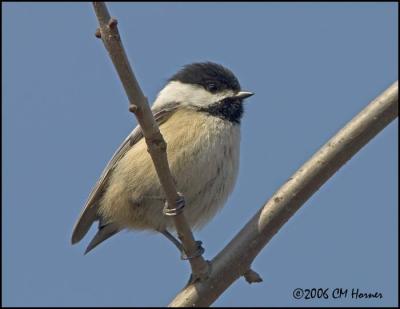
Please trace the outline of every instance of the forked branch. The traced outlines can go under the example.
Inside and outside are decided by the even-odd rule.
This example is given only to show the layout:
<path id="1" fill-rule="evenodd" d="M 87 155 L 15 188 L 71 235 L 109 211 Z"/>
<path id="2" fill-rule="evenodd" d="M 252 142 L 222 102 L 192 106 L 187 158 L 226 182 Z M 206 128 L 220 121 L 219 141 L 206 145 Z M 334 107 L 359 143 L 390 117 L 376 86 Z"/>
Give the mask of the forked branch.
<path id="1" fill-rule="evenodd" d="M 379 132 L 398 116 L 398 85 L 396 81 L 357 115 L 306 162 L 271 198 L 255 215 L 234 238 L 211 262 L 211 269 L 201 256 L 191 259 L 192 273 L 195 279 L 201 278 L 203 280 L 194 280 L 181 291 L 169 306 L 207 306 L 212 304 L 233 282 L 242 276 L 249 282 L 261 282 L 261 277 L 251 269 L 252 262 L 269 241 L 289 219 L 334 173 L 350 159 Z M 147 101 L 132 71 L 121 42 L 117 28 L 117 21 L 111 18 L 104 3 L 100 2 L 94 2 L 94 8 L 100 24 L 100 28 L 96 33 L 96 37 L 101 37 L 117 70 L 130 102 L 130 110 L 135 114 L 144 134 L 147 145 L 170 208 L 174 208 L 179 196 L 168 165 L 165 142 L 153 117 Z M 197 250 L 197 246 L 183 213 L 174 216 L 176 228 L 188 256 L 192 256 Z"/>

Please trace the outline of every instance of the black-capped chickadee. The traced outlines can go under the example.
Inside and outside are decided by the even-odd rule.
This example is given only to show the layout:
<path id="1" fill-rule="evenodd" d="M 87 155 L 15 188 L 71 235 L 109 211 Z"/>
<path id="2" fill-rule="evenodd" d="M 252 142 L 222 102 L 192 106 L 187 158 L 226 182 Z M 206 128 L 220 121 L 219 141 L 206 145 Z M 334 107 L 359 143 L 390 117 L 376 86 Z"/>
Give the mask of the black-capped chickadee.
<path id="1" fill-rule="evenodd" d="M 152 107 L 152 111 L 162 134 L 167 143 L 167 153 L 170 168 L 178 190 L 184 195 L 186 203 L 184 213 L 190 227 L 199 228 L 209 221 L 223 205 L 233 189 L 237 176 L 239 163 L 240 131 L 240 123 L 243 113 L 243 100 L 254 93 L 242 91 L 238 80 L 230 70 L 218 64 L 206 62 L 189 64 L 172 76 L 158 95 Z M 100 243 L 123 229 L 140 230 L 155 230 L 170 236 L 168 230 L 174 229 L 173 219 L 163 214 L 165 198 L 140 128 L 136 127 L 118 149 L 106 167 L 91 193 L 73 231 L 72 240 L 73 244 L 81 240 L 95 221 L 99 221 L 98 231 L 88 246 L 85 253 L 89 252 Z"/>

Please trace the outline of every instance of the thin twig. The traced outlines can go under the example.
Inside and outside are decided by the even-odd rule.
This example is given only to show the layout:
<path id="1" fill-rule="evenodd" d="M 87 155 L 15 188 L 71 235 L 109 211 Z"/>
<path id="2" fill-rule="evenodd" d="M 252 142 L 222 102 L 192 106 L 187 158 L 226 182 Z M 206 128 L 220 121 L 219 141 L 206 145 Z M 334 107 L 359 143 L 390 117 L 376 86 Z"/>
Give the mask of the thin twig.
<path id="1" fill-rule="evenodd" d="M 138 122 L 142 130 L 152 159 L 158 176 L 163 189 L 170 209 L 175 208 L 176 201 L 180 199 L 172 176 L 169 168 L 166 150 L 167 145 L 161 134 L 157 124 L 154 118 L 147 100 L 142 91 L 134 75 L 123 47 L 117 27 L 117 19 L 111 18 L 104 2 L 93 2 L 93 6 L 97 17 L 99 21 L 99 30 L 96 31 L 96 36 L 101 38 L 117 71 L 128 97 L 130 104 L 129 110 L 135 114 Z M 196 243 L 189 225 L 186 220 L 183 212 L 172 217 L 173 218 L 178 235 L 188 256 L 194 256 L 198 250 L 198 246 Z M 190 259 L 193 280 L 205 278 L 209 270 L 208 263 L 200 255 Z"/>
<path id="2" fill-rule="evenodd" d="M 222 251 L 212 260 L 211 272 L 207 280 L 186 286 L 168 306 L 177 307 L 209 306 L 235 281 L 241 276 L 252 281 L 254 275 L 249 269 L 254 259 L 269 241 L 298 209 L 342 166 L 377 134 L 398 116 L 398 83 L 397 81 L 367 106 L 333 137 L 302 166 L 272 197 L 257 213 Z"/>

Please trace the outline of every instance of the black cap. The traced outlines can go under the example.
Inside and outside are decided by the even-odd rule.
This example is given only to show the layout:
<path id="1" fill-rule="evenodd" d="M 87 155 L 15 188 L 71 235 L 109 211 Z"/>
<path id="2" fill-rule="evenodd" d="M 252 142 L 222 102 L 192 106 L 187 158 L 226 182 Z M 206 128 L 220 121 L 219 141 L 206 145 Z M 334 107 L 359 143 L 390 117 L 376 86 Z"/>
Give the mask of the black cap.
<path id="1" fill-rule="evenodd" d="M 189 64 L 185 66 L 169 79 L 169 81 L 178 81 L 183 83 L 200 85 L 208 91 L 215 93 L 226 90 L 232 90 L 236 92 L 240 91 L 241 89 L 239 81 L 231 71 L 223 66 L 212 62 L 204 62 L 200 63 L 195 63 Z"/>

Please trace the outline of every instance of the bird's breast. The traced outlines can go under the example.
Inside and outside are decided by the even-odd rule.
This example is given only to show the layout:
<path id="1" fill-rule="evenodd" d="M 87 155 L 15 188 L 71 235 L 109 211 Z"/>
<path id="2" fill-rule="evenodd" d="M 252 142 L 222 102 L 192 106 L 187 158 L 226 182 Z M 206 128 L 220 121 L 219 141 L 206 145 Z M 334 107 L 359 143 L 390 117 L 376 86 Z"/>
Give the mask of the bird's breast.
<path id="1" fill-rule="evenodd" d="M 192 226 L 201 226 L 213 216 L 222 207 L 233 188 L 236 180 L 239 163 L 240 129 L 239 125 L 201 112 L 189 110 L 177 111 L 165 124 L 161 125 L 160 129 L 167 143 L 167 150 L 169 163 L 178 188 L 185 196 L 188 208 L 185 214 Z"/>

